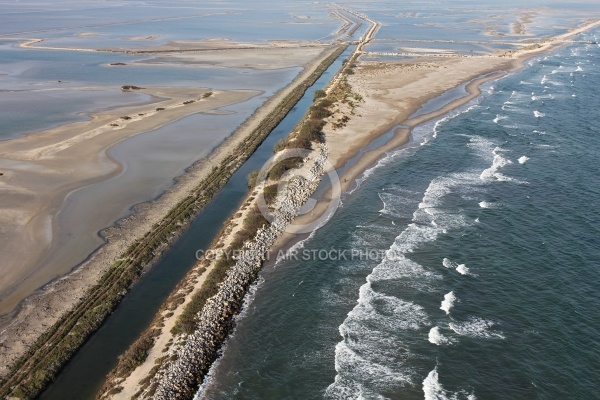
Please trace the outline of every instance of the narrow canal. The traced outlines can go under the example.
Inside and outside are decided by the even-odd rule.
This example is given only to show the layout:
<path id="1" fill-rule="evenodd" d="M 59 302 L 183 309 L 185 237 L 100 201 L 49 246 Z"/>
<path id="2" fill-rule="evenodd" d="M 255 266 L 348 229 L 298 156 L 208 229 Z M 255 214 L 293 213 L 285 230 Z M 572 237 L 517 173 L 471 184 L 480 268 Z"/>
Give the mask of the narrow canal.
<path id="1" fill-rule="evenodd" d="M 77 353 L 62 371 L 54 382 L 39 398 L 45 400 L 92 399 L 103 383 L 104 379 L 117 362 L 118 356 L 124 352 L 151 322 L 157 311 L 177 284 L 194 265 L 196 251 L 208 247 L 225 222 L 236 210 L 247 194 L 247 174 L 260 167 L 272 156 L 274 144 L 289 133 L 300 120 L 312 104 L 314 91 L 323 89 L 341 67 L 344 59 L 348 58 L 355 47 L 349 46 L 307 91 L 301 99 L 271 133 L 251 157 L 244 163 L 214 199 L 195 219 L 190 226 L 149 272 L 144 275 L 104 324 Z"/>

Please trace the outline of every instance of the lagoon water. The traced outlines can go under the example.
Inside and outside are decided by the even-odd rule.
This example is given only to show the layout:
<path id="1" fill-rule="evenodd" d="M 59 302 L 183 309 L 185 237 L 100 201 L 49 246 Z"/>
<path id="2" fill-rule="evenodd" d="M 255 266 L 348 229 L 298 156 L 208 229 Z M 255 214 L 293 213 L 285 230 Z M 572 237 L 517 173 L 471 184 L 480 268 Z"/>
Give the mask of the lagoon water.
<path id="1" fill-rule="evenodd" d="M 348 260 L 289 260 L 267 265 L 228 343 L 198 397 L 207 399 L 324 398 L 457 399 L 596 398 L 600 353 L 600 303 L 595 271 L 600 262 L 598 198 L 598 129 L 592 122 L 600 104 L 594 90 L 600 83 L 598 46 L 578 44 L 533 61 L 526 70 L 494 83 L 485 96 L 444 120 L 417 128 L 409 145 L 391 154 L 359 180 L 359 187 L 343 198 L 343 206 L 329 224 L 298 245 L 296 250 L 356 250 L 377 256 L 388 251 L 387 259 L 370 257 Z M 100 3 L 90 2 L 66 3 L 61 11 L 38 2 L 3 3 L 0 31 L 0 104 L 11 104 L 0 109 L 0 141 L 84 118 L 93 110 L 149 100 L 145 94 L 120 92 L 122 84 L 259 89 L 264 95 L 227 108 L 231 115 L 195 115 L 127 140 L 110 150 L 110 155 L 123 163 L 125 171 L 103 185 L 121 184 L 130 191 L 112 190 L 128 200 L 112 209 L 113 217 L 127 215 L 130 204 L 154 197 L 171 184 L 171 179 L 219 143 L 268 96 L 290 81 L 299 69 L 261 70 L 130 65 L 146 57 L 124 54 L 18 49 L 15 44 L 43 36 L 45 46 L 87 47 L 155 46 L 173 41 L 221 37 L 260 43 L 270 39 L 331 40 L 342 22 L 330 19 L 326 7 L 305 8 L 303 1 L 273 2 L 204 2 L 200 7 L 188 2 Z M 208 243 L 226 215 L 217 203 L 212 230 L 191 231 L 172 250 L 145 279 L 128 298 L 102 330 L 84 347 L 44 398 L 90 397 L 117 357 L 151 319 L 153 311 L 192 262 L 199 238 Z M 455 49 L 464 52 L 513 47 L 506 39 L 484 36 L 468 22 L 498 10 L 477 0 L 462 1 L 454 13 L 415 1 L 400 11 L 390 3 L 356 2 L 357 9 L 384 23 L 369 51 L 392 52 L 407 46 Z M 101 185 L 85 188 L 67 200 L 71 212 L 60 217 L 75 220 L 84 213 L 85 202 L 106 188 Z M 533 34 L 562 33 L 568 24 L 550 23 Z M 161 173 L 149 174 L 145 152 L 162 154 L 151 162 Z M 242 198 L 246 170 L 233 182 Z M 159 38 L 131 41 L 133 36 L 155 34 Z M 442 38 L 466 43 L 416 42 Z M 107 67 L 114 62 L 128 62 L 127 68 Z M 167 280 L 162 273 L 178 268 Z M 593 34 L 581 39 L 598 41 Z M 504 6 L 523 5 L 518 0 Z M 366 24 L 355 35 L 365 34 Z M 225 204 L 232 209 L 238 200 Z"/>
<path id="2" fill-rule="evenodd" d="M 483 96 L 444 119 L 416 129 L 408 146 L 392 153 L 361 177 L 359 187 L 343 198 L 343 206 L 330 222 L 295 247 L 302 259 L 305 250 L 374 251 L 373 258 L 283 260 L 266 266 L 238 321 L 236 329 L 197 397 L 203 399 L 327 398 L 332 399 L 593 399 L 600 386 L 600 300 L 597 276 L 600 259 L 599 168 L 600 130 L 594 122 L 600 102 L 595 90 L 600 84 L 600 47 L 595 44 L 577 44 L 531 61 L 524 70 L 490 84 Z M 580 37 L 597 43 L 599 31 Z"/>

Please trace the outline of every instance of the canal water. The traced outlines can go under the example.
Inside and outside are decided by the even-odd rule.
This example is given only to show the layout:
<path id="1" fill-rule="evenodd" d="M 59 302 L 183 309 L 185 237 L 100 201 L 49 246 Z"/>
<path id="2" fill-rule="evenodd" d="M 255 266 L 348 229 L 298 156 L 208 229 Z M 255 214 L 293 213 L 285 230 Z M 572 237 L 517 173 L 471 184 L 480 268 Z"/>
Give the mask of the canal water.
<path id="1" fill-rule="evenodd" d="M 79 351 L 63 370 L 55 381 L 39 398 L 43 400 L 92 399 L 101 386 L 106 376 L 117 363 L 118 358 L 148 326 L 161 305 L 177 284 L 194 265 L 196 250 L 207 248 L 230 215 L 235 212 L 247 193 L 247 174 L 260 167 L 272 156 L 274 144 L 289 133 L 301 119 L 312 103 L 314 92 L 325 87 L 330 80 L 341 67 L 343 62 L 353 51 L 353 47 L 348 47 L 338 58 L 306 92 L 301 99 L 265 140 L 252 156 L 244 163 L 215 198 L 196 218 L 189 227 L 170 249 L 148 273 L 144 275 L 104 324 Z"/>

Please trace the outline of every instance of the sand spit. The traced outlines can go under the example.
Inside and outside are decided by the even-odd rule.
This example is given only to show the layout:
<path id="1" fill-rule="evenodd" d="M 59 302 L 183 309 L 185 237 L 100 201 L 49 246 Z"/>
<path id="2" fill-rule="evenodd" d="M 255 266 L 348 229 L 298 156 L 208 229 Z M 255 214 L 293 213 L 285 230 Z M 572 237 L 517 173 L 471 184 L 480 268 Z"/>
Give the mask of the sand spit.
<path id="1" fill-rule="evenodd" d="M 347 190 L 356 177 L 380 159 L 385 153 L 407 143 L 412 128 L 431 119 L 437 118 L 480 95 L 479 87 L 483 82 L 497 78 L 522 66 L 524 60 L 555 48 L 577 33 L 596 26 L 598 22 L 578 28 L 569 33 L 514 53 L 503 53 L 485 57 L 473 57 L 451 56 L 442 60 L 432 57 L 404 62 L 379 63 L 375 62 L 362 62 L 356 58 L 364 51 L 361 45 L 344 69 L 352 68 L 355 73 L 335 76 L 328 88 L 328 92 L 345 78 L 351 88 L 350 96 L 343 103 L 334 105 L 336 109 L 324 130 L 329 151 L 329 159 L 336 168 L 344 165 L 372 140 L 397 126 L 394 136 L 384 146 L 364 153 L 360 159 L 348 169 L 342 179 L 342 185 Z M 201 376 L 215 357 L 219 344 L 232 328 L 231 316 L 238 312 L 248 279 L 236 280 L 236 274 L 230 271 L 227 279 L 231 280 L 218 295 L 212 298 L 198 315 L 198 330 L 190 336 L 176 336 L 168 332 L 193 295 L 185 296 L 184 305 L 173 312 L 165 314 L 161 320 L 169 329 L 163 328 L 147 360 L 126 378 L 118 378 L 109 384 L 115 389 L 112 393 L 106 391 L 103 398 L 119 399 L 142 398 L 191 398 Z M 463 83 L 467 83 L 465 96 L 450 103 L 431 113 L 410 118 L 426 102 Z M 233 220 L 228 222 L 221 238 L 214 243 L 217 248 L 222 248 L 233 231 L 231 227 L 241 223 L 245 211 L 254 198 L 252 194 Z M 270 244 L 271 253 L 297 239 L 297 235 L 279 232 L 277 241 L 270 236 L 266 242 Z M 235 267 L 243 270 L 242 277 L 256 274 L 260 263 L 257 259 L 248 262 L 241 259 Z M 248 249 L 258 248 L 261 255 L 264 251 L 264 238 L 259 236 L 259 240 L 247 243 Z M 314 217 L 306 214 L 294 219 L 293 224 L 308 224 Z M 203 284 L 197 275 L 190 281 L 195 286 L 186 293 L 192 293 Z M 327 202 L 322 200 L 313 211 L 314 215 L 321 215 Z M 367 40 L 371 39 L 379 26 L 371 21 L 372 25 Z M 150 382 L 157 395 L 142 391 Z M 168 358 L 177 359 L 173 362 L 165 362 Z M 332 194 L 324 194 L 325 201 Z M 159 367 L 161 372 L 154 374 Z"/>
<path id="2" fill-rule="evenodd" d="M 600 26 L 600 21 L 592 21 L 559 36 L 545 39 L 516 51 L 506 51 L 481 57 L 475 56 L 447 55 L 443 58 L 433 57 L 420 57 L 414 60 L 390 62 L 380 62 L 360 61 L 353 75 L 348 76 L 348 82 L 363 101 L 353 111 L 355 115 L 342 130 L 325 130 L 330 148 L 330 160 L 336 168 L 341 167 L 371 141 L 399 125 L 407 128 L 396 129 L 396 134 L 387 144 L 366 153 L 342 176 L 342 184 L 346 190 L 353 180 L 387 152 L 407 141 L 410 129 L 429 120 L 437 118 L 477 97 L 480 93 L 479 86 L 484 82 L 495 79 L 521 68 L 525 60 L 540 54 L 554 50 L 562 45 L 570 43 L 570 39 L 577 34 Z M 435 112 L 414 118 L 410 118 L 422 105 L 449 90 L 469 81 L 465 96 L 450 103 Z"/>
<path id="3" fill-rule="evenodd" d="M 295 49 L 316 47 L 321 48 L 329 46 L 329 44 L 315 41 L 274 40 L 260 44 L 261 43 L 247 43 L 234 41 L 224 38 L 215 38 L 196 41 L 169 41 L 163 44 L 150 47 L 132 47 L 106 48 L 84 47 L 55 46 L 49 45 L 49 39 L 43 39 L 40 38 L 27 40 L 19 44 L 19 47 L 24 48 L 43 50 L 87 52 L 95 52 L 137 54 L 143 55 L 148 54 L 191 53 L 222 51 L 257 50 L 262 51 L 277 48 L 286 48 Z M 157 40 L 159 36 L 129 38 L 134 43 L 141 40 Z"/>
<path id="4" fill-rule="evenodd" d="M 108 243 L 92 255 L 87 261 L 71 274 L 48 285 L 40 292 L 32 296 L 22 303 L 17 314 L 0 333 L 0 354 L 4 362 L 0 367 L 0 373 L 5 375 L 8 366 L 18 357 L 49 327 L 62 315 L 74 306 L 107 269 L 115 259 L 127 249 L 131 243 L 142 237 L 155 224 L 161 220 L 172 207 L 184 198 L 196 187 L 197 183 L 209 175 L 213 166 L 222 163 L 259 125 L 268 116 L 278 107 L 280 102 L 302 84 L 323 61 L 336 51 L 338 47 L 329 47 L 322 51 L 317 58 L 311 61 L 290 85 L 278 92 L 261 107 L 229 138 L 205 160 L 198 163 L 185 175 L 179 179 L 176 185 L 155 201 L 139 206 L 137 214 L 122 221 L 115 227 L 107 231 Z M 58 130 L 46 141 L 35 142 L 36 150 L 32 152 L 31 147 L 34 143 L 25 143 L 28 138 L 22 139 L 23 144 L 13 144 L 17 161 L 55 162 L 54 157 L 61 157 L 71 149 L 82 147 L 75 143 L 69 147 L 69 136 Z M 104 135 L 90 134 L 92 138 L 101 142 L 89 150 L 91 159 L 98 158 L 98 153 L 107 145 L 104 141 L 105 135 L 112 135 L 120 129 L 106 131 Z M 114 116 L 97 117 L 93 122 L 102 126 L 112 123 Z M 196 107 L 203 102 L 199 101 L 176 109 L 186 109 L 185 107 Z M 214 100 L 225 94 L 214 91 Z M 253 95 L 245 91 L 244 96 Z M 169 111 L 165 108 L 159 114 Z M 12 152 L 2 151 L 3 155 Z M 171 119 L 165 118 L 165 122 Z"/>
<path id="5" fill-rule="evenodd" d="M 276 47 L 261 49 L 212 50 L 200 52 L 173 53 L 155 54 L 152 58 L 136 61 L 132 64 L 136 66 L 145 65 L 159 65 L 163 66 L 188 68 L 192 67 L 203 68 L 246 68 L 259 70 L 289 68 L 295 66 L 304 64 L 308 58 L 313 58 L 318 56 L 323 50 L 322 46 L 316 47 L 305 47 L 301 48 L 287 47 Z"/>

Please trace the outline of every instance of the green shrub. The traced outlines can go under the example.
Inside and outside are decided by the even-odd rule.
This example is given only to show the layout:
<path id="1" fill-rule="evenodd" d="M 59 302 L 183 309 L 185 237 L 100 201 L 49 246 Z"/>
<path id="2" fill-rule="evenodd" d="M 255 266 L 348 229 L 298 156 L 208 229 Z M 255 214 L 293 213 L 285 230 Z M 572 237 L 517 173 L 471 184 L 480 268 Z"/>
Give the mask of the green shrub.
<path id="1" fill-rule="evenodd" d="M 311 117 L 314 118 L 319 119 L 323 119 L 329 117 L 332 113 L 327 109 L 318 105 L 314 105 L 310 107 L 310 109 Z"/>
<path id="2" fill-rule="evenodd" d="M 279 162 L 270 169 L 268 176 L 268 178 L 276 181 L 280 179 L 284 174 L 287 171 L 295 168 L 302 164 L 303 158 L 301 157 L 291 157 Z"/>
<path id="3" fill-rule="evenodd" d="M 286 138 L 282 138 L 276 143 L 274 147 L 274 151 L 277 152 L 281 151 L 289 147 L 290 144 L 288 139 Z"/>
<path id="4" fill-rule="evenodd" d="M 253 189 L 256 185 L 256 181 L 258 177 L 260 170 L 255 170 L 251 171 L 247 178 L 247 185 L 249 189 Z"/>
<path id="5" fill-rule="evenodd" d="M 318 99 L 326 96 L 326 92 L 323 90 L 316 90 L 314 93 L 313 97 L 313 101 L 316 101 Z"/>
<path id="6" fill-rule="evenodd" d="M 278 185 L 276 184 L 271 184 L 273 185 L 266 186 L 264 189 L 264 198 L 267 204 L 270 205 L 274 202 L 277 196 L 278 190 Z"/>

